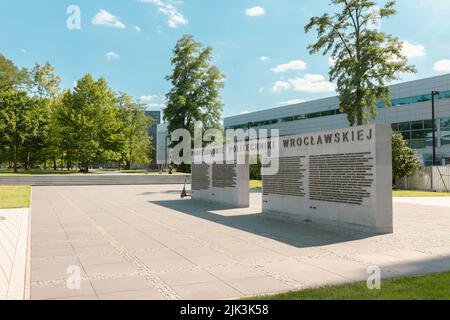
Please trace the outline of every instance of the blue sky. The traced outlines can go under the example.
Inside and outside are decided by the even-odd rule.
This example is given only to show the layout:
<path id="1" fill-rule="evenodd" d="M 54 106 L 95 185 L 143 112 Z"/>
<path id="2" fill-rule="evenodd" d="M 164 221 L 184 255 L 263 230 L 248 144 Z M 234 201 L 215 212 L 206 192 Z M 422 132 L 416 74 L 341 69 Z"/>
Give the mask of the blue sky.
<path id="1" fill-rule="evenodd" d="M 314 35 L 304 35 L 303 28 L 310 17 L 329 9 L 328 0 L 186 0 L 182 1 L 166 0 L 42 0 L 38 1 L 24 0 L 0 0 L 0 52 L 22 67 L 31 67 L 35 62 L 44 63 L 49 60 L 55 66 L 57 74 L 63 78 L 63 87 L 70 87 L 88 71 L 95 76 L 104 76 L 115 91 L 123 91 L 148 103 L 151 108 L 158 108 L 164 103 L 164 95 L 171 86 L 163 78 L 171 72 L 170 59 L 175 42 L 184 34 L 192 34 L 197 40 L 214 48 L 214 62 L 226 76 L 226 84 L 222 94 L 224 105 L 224 117 L 244 112 L 260 110 L 291 102 L 316 99 L 333 95 L 333 85 L 328 82 L 327 73 L 330 59 L 321 55 L 309 56 L 306 45 L 314 40 Z M 450 72 L 450 21 L 449 17 L 450 7 L 448 0 L 399 0 L 397 7 L 399 14 L 381 23 L 381 30 L 391 33 L 406 42 L 405 51 L 418 69 L 418 74 L 404 76 L 403 80 L 422 78 Z M 69 15 L 66 11 L 69 5 L 77 5 L 81 11 L 81 30 L 70 30 L 65 26 Z"/>

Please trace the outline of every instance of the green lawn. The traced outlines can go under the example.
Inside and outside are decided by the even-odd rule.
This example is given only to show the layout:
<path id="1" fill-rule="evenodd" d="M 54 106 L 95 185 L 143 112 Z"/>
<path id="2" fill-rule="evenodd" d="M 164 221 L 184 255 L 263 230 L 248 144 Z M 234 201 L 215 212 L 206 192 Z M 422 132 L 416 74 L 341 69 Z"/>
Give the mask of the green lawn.
<path id="1" fill-rule="evenodd" d="M 30 205 L 30 196 L 31 186 L 0 186 L 0 209 L 15 208 L 28 208 Z"/>
<path id="2" fill-rule="evenodd" d="M 397 191 L 393 191 L 393 196 L 396 197 L 450 197 L 450 193 L 434 192 L 414 191 L 395 190 Z"/>
<path id="3" fill-rule="evenodd" d="M 17 173 L 14 173 L 14 169 L 0 169 L 0 176 L 25 175 L 25 176 L 32 175 L 39 175 L 60 174 L 78 174 L 78 171 L 74 170 L 69 171 L 65 170 L 55 170 L 57 171 L 50 169 L 31 169 L 27 170 L 23 169 L 19 169 Z"/>
<path id="4" fill-rule="evenodd" d="M 309 289 L 269 296 L 262 296 L 251 298 L 251 300 L 450 300 L 450 272 L 446 272 L 417 277 L 391 279 L 382 281 L 381 286 L 381 290 L 368 290 L 365 282 L 343 285 L 325 287 L 314 289 Z"/>
<path id="5" fill-rule="evenodd" d="M 262 181 L 260 180 L 250 180 L 250 189 L 262 189 Z"/>

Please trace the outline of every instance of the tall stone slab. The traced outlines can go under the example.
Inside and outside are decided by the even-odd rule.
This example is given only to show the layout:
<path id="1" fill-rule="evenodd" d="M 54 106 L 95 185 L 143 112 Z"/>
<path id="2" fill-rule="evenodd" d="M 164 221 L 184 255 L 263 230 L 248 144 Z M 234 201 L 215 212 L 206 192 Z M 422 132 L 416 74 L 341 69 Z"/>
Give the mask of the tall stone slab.
<path id="1" fill-rule="evenodd" d="M 249 207 L 249 165 L 247 164 L 228 163 L 206 163 L 199 160 L 199 155 L 210 150 L 206 149 L 204 150 L 198 150 L 194 151 L 194 161 L 192 165 L 191 187 L 192 191 L 192 199 L 219 203 L 238 208 L 244 208 Z"/>
<path id="2" fill-rule="evenodd" d="M 341 228 L 345 228 L 374 233 L 393 233 L 391 129 L 389 125 L 372 125 L 284 137 L 280 137 L 279 170 L 276 175 L 263 175 L 263 211 L 278 215 L 286 215 L 297 219 L 313 221 Z M 267 159 L 271 161 L 278 161 L 274 159 Z"/>

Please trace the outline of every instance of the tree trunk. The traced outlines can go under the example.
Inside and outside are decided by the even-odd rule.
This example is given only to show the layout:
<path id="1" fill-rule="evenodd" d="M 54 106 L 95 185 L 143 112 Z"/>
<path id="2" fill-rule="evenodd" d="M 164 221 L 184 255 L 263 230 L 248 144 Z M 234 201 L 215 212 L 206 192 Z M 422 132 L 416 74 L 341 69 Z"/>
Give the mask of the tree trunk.
<path id="1" fill-rule="evenodd" d="M 18 171 L 18 167 L 17 169 L 18 164 L 19 150 L 19 144 L 18 139 L 16 139 L 15 150 L 14 155 L 15 153 L 14 158 L 14 172 L 17 173 Z"/>
<path id="2" fill-rule="evenodd" d="M 9 168 L 13 168 L 13 164 L 14 158 L 13 148 L 12 145 L 9 148 Z"/>
<path id="3" fill-rule="evenodd" d="M 28 172 L 30 165 L 29 161 L 30 159 L 30 152 L 28 151 L 26 152 L 25 165 L 25 170 L 27 170 Z"/>
<path id="4" fill-rule="evenodd" d="M 363 109 L 362 111 L 361 106 L 358 110 L 357 117 L 357 125 L 359 126 L 364 125 L 363 118 Z"/>
<path id="5" fill-rule="evenodd" d="M 56 156 L 53 156 L 53 167 L 54 171 L 57 171 L 57 169 Z"/>

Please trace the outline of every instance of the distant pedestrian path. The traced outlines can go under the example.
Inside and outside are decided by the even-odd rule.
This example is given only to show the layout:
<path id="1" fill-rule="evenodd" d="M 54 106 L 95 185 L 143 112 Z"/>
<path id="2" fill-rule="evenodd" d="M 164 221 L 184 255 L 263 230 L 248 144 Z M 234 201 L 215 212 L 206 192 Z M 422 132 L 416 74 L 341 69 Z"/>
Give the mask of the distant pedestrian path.
<path id="1" fill-rule="evenodd" d="M 20 185 L 43 186 L 78 186 L 101 185 L 151 185 L 174 184 L 181 184 L 185 182 L 185 177 L 190 177 L 188 176 L 179 174 L 175 175 L 169 175 L 165 174 L 161 175 L 157 174 L 118 174 L 113 173 L 109 174 L 97 174 L 75 175 L 69 175 L 63 174 L 59 175 L 55 174 L 51 175 L 6 175 L 4 176 L 0 175 L 0 185 Z"/>
<path id="2" fill-rule="evenodd" d="M 426 206 L 430 206 L 443 207 L 450 208 L 450 197 L 405 197 L 403 198 L 394 198 L 394 202 L 397 203 Z M 449 214 L 450 216 L 450 211 Z"/>

